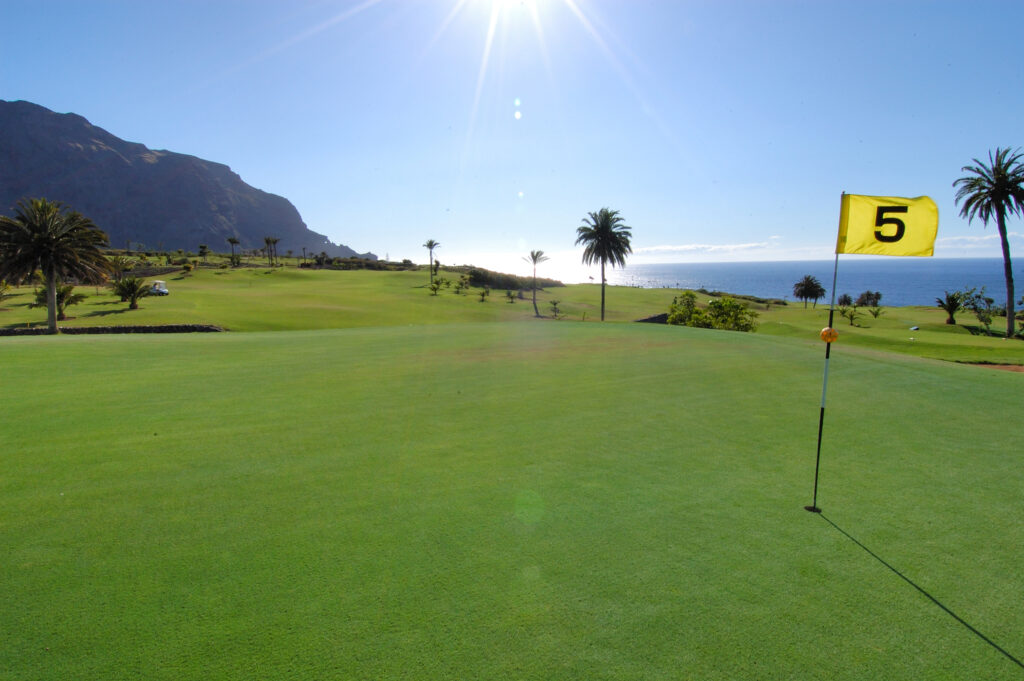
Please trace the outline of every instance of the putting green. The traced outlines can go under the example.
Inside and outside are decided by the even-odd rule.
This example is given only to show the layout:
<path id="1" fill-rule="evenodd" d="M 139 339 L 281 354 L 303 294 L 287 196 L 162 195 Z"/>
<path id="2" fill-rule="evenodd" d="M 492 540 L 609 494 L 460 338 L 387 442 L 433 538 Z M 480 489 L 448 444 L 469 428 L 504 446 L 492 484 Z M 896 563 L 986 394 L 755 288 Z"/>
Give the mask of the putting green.
<path id="1" fill-rule="evenodd" d="M 354 678 L 693 679 L 779 678 L 1018 679 L 1022 669 L 828 523 L 833 522 L 1011 655 L 1024 656 L 1021 561 L 1024 501 L 1013 421 L 1019 412 L 1021 375 L 837 347 L 833 353 L 819 501 L 828 520 L 802 510 L 810 500 L 821 381 L 821 344 L 776 337 L 657 326 L 534 321 L 197 336 L 72 336 L 3 339 L 4 428 L 0 429 L 0 545 L 3 551 L 0 659 L 9 678 L 60 679 Z"/>

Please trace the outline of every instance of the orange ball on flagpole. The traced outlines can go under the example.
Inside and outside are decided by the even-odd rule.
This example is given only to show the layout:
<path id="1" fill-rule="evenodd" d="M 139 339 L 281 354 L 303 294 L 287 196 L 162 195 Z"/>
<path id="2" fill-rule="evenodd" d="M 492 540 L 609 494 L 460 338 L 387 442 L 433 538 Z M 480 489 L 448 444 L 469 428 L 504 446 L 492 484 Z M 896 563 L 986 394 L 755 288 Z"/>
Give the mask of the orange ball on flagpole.
<path id="1" fill-rule="evenodd" d="M 834 328 L 830 327 L 825 327 L 820 331 L 820 336 L 823 341 L 827 343 L 831 343 L 837 340 L 838 336 L 838 332 Z"/>

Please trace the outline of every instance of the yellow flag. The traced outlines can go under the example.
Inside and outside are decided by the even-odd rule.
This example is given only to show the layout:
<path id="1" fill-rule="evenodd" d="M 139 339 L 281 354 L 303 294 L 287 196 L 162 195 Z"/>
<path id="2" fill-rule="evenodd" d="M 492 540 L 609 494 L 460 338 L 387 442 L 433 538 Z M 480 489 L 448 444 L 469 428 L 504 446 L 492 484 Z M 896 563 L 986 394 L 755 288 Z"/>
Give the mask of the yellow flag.
<path id="1" fill-rule="evenodd" d="M 836 250 L 837 254 L 864 254 L 898 256 L 932 256 L 938 225 L 938 210 L 934 201 L 927 196 L 908 198 L 843 194 L 840 221 Z"/>

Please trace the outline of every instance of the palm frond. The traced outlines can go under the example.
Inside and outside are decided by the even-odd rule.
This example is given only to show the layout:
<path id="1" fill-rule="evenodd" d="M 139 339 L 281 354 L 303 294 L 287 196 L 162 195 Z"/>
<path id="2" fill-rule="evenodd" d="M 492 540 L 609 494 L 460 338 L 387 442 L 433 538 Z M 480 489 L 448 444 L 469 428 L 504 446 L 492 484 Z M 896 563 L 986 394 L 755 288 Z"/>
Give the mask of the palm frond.
<path id="1" fill-rule="evenodd" d="M 622 224 L 623 220 L 617 211 L 602 208 L 599 212 L 591 212 L 583 221 L 583 225 L 577 228 L 576 245 L 584 245 L 583 262 L 589 265 L 595 262 L 624 266 L 626 255 L 631 254 L 631 227 Z"/>
<path id="2" fill-rule="evenodd" d="M 68 212 L 63 204 L 42 199 L 30 199 L 19 201 L 15 217 L 0 216 L 0 277 L 19 281 L 26 279 L 38 268 L 62 280 L 73 278 L 89 282 L 101 280 L 110 269 L 109 262 L 100 249 L 108 245 L 107 236 L 87 218 L 74 211 Z"/>
<path id="3" fill-rule="evenodd" d="M 960 215 L 972 222 L 974 218 L 979 218 L 985 225 L 995 216 L 1013 214 L 1021 215 L 1024 210 L 1024 165 L 1021 160 L 1024 153 L 1006 148 L 997 148 L 994 153 L 990 151 L 987 164 L 979 159 L 973 159 L 973 165 L 963 166 L 961 170 L 968 174 L 954 181 L 953 185 L 956 189 L 955 202 L 961 206 Z"/>
<path id="4" fill-rule="evenodd" d="M 535 266 L 550 259 L 542 250 L 538 250 L 534 251 L 531 251 L 529 256 L 524 256 L 523 260 Z"/>

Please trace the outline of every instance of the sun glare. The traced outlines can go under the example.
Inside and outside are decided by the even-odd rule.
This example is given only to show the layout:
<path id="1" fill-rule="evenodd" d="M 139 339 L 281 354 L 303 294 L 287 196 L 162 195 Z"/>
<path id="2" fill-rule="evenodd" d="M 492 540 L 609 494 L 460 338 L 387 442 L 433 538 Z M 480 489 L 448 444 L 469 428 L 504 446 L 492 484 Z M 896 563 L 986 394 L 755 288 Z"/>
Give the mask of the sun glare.
<path id="1" fill-rule="evenodd" d="M 480 0 L 485 3 L 490 2 L 492 6 L 496 5 L 502 9 L 513 9 L 522 7 L 531 10 L 531 11 L 536 9 L 537 0 Z"/>
<path id="2" fill-rule="evenodd" d="M 678 138 L 651 105 L 631 71 L 621 59 L 615 38 L 599 19 L 586 10 L 584 0 L 451 0 L 450 8 L 424 51 L 429 52 L 458 19 L 471 19 L 465 24 L 479 27 L 483 37 L 462 150 L 458 184 L 460 185 L 475 146 L 478 121 L 488 84 L 503 81 L 503 74 L 492 75 L 492 64 L 507 64 L 502 51 L 505 37 L 511 33 L 521 34 L 532 29 L 536 46 L 552 90 L 557 91 L 556 78 L 548 50 L 545 24 L 553 20 L 558 10 L 575 21 L 623 85 L 634 97 L 639 108 L 651 121 L 670 145 L 681 150 Z M 510 115 L 515 122 L 523 121 L 527 117 L 517 97 Z M 546 27 L 559 33 L 567 27 L 550 24 Z"/>
<path id="3" fill-rule="evenodd" d="M 488 16 L 484 30 L 484 43 L 477 74 L 469 121 L 469 144 L 476 119 L 497 33 L 513 21 L 518 22 L 523 15 L 514 15 L 525 11 L 528 15 L 549 79 L 554 81 L 540 9 L 543 4 L 547 10 L 556 4 L 564 7 L 576 20 L 624 84 L 633 94 L 644 111 L 651 117 L 650 108 L 629 71 L 619 59 L 606 38 L 585 13 L 579 0 L 477 0 L 454 0 L 451 9 L 428 44 L 428 50 L 436 43 L 458 16 L 471 7 Z M 514 116 L 518 121 L 522 116 L 517 100 Z M 654 120 L 664 133 L 668 133 L 660 120 Z"/>

